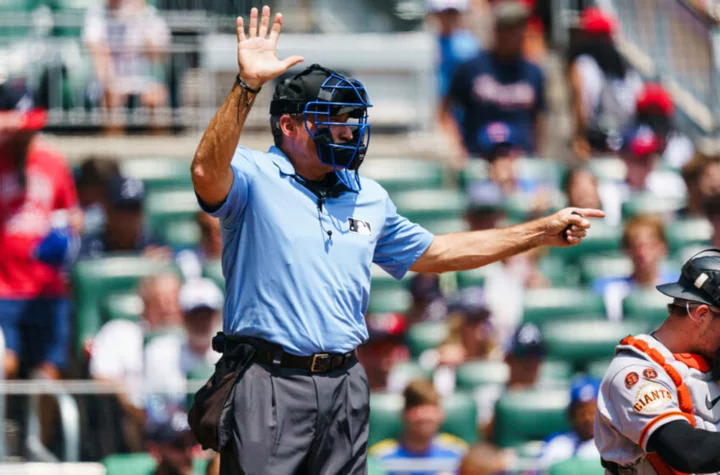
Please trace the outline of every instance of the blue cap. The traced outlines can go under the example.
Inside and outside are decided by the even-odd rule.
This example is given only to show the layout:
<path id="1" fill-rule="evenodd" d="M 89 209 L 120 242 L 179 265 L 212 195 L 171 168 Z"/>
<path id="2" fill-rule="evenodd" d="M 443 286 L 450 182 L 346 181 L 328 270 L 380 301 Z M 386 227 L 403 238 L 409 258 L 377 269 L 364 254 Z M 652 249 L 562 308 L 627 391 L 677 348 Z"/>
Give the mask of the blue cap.
<path id="1" fill-rule="evenodd" d="M 503 147 L 507 149 L 512 149 L 516 147 L 518 143 L 516 129 L 512 126 L 504 122 L 492 122 L 481 128 L 478 137 L 478 144 L 481 150 L 482 156 L 490 160 L 497 158 L 499 149 Z"/>
<path id="2" fill-rule="evenodd" d="M 108 186 L 108 197 L 111 204 L 115 207 L 129 209 L 141 209 L 145 195 L 145 190 L 143 182 L 138 179 L 116 176 L 111 179 Z"/>
<path id="3" fill-rule="evenodd" d="M 581 376 L 572 381 L 570 396 L 571 405 L 589 402 L 597 400 L 600 386 L 600 380 L 589 376 Z"/>

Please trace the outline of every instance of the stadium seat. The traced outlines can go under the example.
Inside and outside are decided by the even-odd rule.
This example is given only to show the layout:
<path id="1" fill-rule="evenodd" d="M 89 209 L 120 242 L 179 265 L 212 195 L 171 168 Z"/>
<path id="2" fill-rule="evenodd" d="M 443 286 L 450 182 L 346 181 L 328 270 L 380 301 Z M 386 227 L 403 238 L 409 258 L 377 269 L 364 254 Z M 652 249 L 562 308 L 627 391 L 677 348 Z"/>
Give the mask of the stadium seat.
<path id="1" fill-rule="evenodd" d="M 141 278 L 166 271 L 177 272 L 177 269 L 173 266 L 140 256 L 119 254 L 104 258 L 81 260 L 74 267 L 71 273 L 72 284 L 76 317 L 76 349 L 80 350 L 86 340 L 97 332 L 101 324 L 100 305 L 104 297 L 113 293 L 133 291 Z"/>
<path id="2" fill-rule="evenodd" d="M 600 462 L 600 458 L 596 459 L 569 459 L 552 465 L 549 470 L 549 475 L 604 475 L 605 471 Z"/>
<path id="3" fill-rule="evenodd" d="M 368 312 L 375 313 L 398 312 L 404 313 L 409 308 L 411 301 L 411 295 L 408 290 L 401 288 L 390 288 L 386 289 L 371 290 Z"/>
<path id="4" fill-rule="evenodd" d="M 145 200 L 144 205 L 147 223 L 155 236 L 166 237 L 167 230 L 179 222 L 184 222 L 193 221 L 199 208 L 195 194 L 191 188 L 187 190 L 180 190 L 158 191 L 149 193 Z"/>
<path id="5" fill-rule="evenodd" d="M 462 188 L 466 189 L 471 183 L 489 180 L 489 170 L 487 161 L 483 160 L 471 160 L 463 170 L 458 173 L 458 180 Z"/>
<path id="6" fill-rule="evenodd" d="M 504 361 L 490 360 L 481 360 L 475 361 L 467 362 L 458 367 L 456 373 L 456 384 L 458 389 L 463 390 L 471 390 L 479 386 L 490 385 L 502 385 L 506 384 L 509 378 L 509 367 Z"/>
<path id="7" fill-rule="evenodd" d="M 142 180 L 145 184 L 148 190 L 153 191 L 184 188 L 192 191 L 192 183 L 189 164 L 181 160 L 169 158 L 147 157 L 149 158 L 138 158 L 123 160 L 120 164 L 121 173 L 125 176 Z"/>
<path id="8" fill-rule="evenodd" d="M 370 397 L 369 438 L 368 447 L 385 439 L 398 437 L 402 430 L 402 413 L 404 402 L 402 395 L 389 393 L 373 393 Z M 476 422 L 477 418 L 475 402 L 471 396 L 462 392 L 457 392 L 442 399 L 442 403 L 445 414 L 445 420 L 440 430 L 456 436 L 470 443 L 477 441 L 477 429 Z"/>
<path id="9" fill-rule="evenodd" d="M 500 447 L 514 447 L 533 440 L 543 440 L 550 434 L 568 429 L 568 423 L 566 413 L 569 402 L 569 392 L 565 389 L 533 389 L 535 390 L 509 391 L 497 401 L 495 413 L 495 440 Z"/>
<path id="10" fill-rule="evenodd" d="M 106 475 L 150 475 L 157 469 L 157 464 L 153 456 L 148 453 L 133 453 L 131 454 L 115 454 L 105 457 L 102 462 L 106 469 Z M 195 474 L 205 474 L 209 460 L 194 459 L 193 462 L 193 470 Z"/>
<path id="11" fill-rule="evenodd" d="M 124 292 L 122 293 L 116 293 L 109 295 L 102 300 L 100 304 L 101 308 L 101 314 L 103 318 L 103 323 L 112 320 L 118 319 L 139 320 L 142 314 L 144 306 L 142 299 L 136 292 Z"/>
<path id="12" fill-rule="evenodd" d="M 4 20 L 0 29 L 0 37 L 6 40 L 21 39 L 28 38 L 31 32 L 32 26 L 32 19 L 31 12 L 40 5 L 36 0 L 2 0 L 0 3 L 0 16 Z"/>
<path id="13" fill-rule="evenodd" d="M 581 367 L 594 360 L 610 358 L 614 355 L 614 349 L 621 339 L 628 335 L 643 333 L 647 331 L 649 326 L 646 322 L 628 321 L 617 322 L 605 321 L 559 321 L 547 323 L 543 328 L 543 335 L 548 346 L 550 358 L 566 361 L 577 368 Z"/>
<path id="14" fill-rule="evenodd" d="M 505 205 L 505 209 L 508 219 L 514 222 L 523 222 L 534 217 L 531 215 L 535 212 L 537 192 L 532 192 L 518 193 L 508 198 Z M 540 213 L 543 215 L 559 210 L 566 205 L 566 199 L 562 193 L 557 189 L 549 189 L 550 197 L 550 210 Z"/>
<path id="15" fill-rule="evenodd" d="M 587 167 L 599 181 L 624 182 L 627 175 L 627 166 L 623 160 L 619 158 L 611 156 L 606 157 L 594 157 L 587 162 Z"/>
<path id="16" fill-rule="evenodd" d="M 524 297 L 523 312 L 523 321 L 543 324 L 557 320 L 570 321 L 580 318 L 585 319 L 602 318 L 605 312 L 603 299 L 588 289 L 575 287 L 565 287 L 563 288 L 539 288 L 526 290 Z"/>
<path id="17" fill-rule="evenodd" d="M 685 205 L 685 198 L 663 198 L 647 193 L 635 196 L 622 204 L 622 215 L 624 219 L 641 214 L 651 214 L 670 215 L 674 213 Z"/>
<path id="18" fill-rule="evenodd" d="M 410 360 L 397 364 L 392 367 L 388 376 L 388 380 L 398 379 L 404 382 L 405 384 L 414 379 L 432 379 L 432 372 L 425 369 L 420 366 L 417 361 Z"/>
<path id="19" fill-rule="evenodd" d="M 373 264 L 371 267 L 371 291 L 394 289 L 400 289 L 405 290 L 408 288 L 409 280 L 413 274 L 409 272 L 400 282 L 377 265 Z"/>
<path id="20" fill-rule="evenodd" d="M 201 237 L 201 231 L 196 221 L 194 220 L 182 220 L 174 221 L 168 226 L 164 226 L 157 237 L 160 241 L 175 249 L 182 249 L 195 248 L 199 244 Z"/>
<path id="21" fill-rule="evenodd" d="M 424 188 L 440 188 L 443 181 L 443 169 L 439 164 L 422 159 L 404 158 L 374 158 L 364 162 L 362 174 L 377 181 L 391 194 L 396 192 Z"/>
<path id="22" fill-rule="evenodd" d="M 524 180 L 544 184 L 548 184 L 556 187 L 559 185 L 565 170 L 565 164 L 560 161 L 535 157 L 526 157 L 517 159 L 514 163 L 514 169 L 516 178 L 520 180 Z"/>
<path id="23" fill-rule="evenodd" d="M 591 376 L 599 379 L 603 378 L 610 364 L 611 360 L 609 359 L 602 359 L 600 360 L 592 361 L 586 365 L 586 369 L 585 373 Z"/>
<path id="24" fill-rule="evenodd" d="M 667 305 L 673 300 L 654 289 L 650 290 L 637 290 L 629 294 L 623 301 L 623 315 L 625 320 L 647 322 L 657 326 L 664 321 L 668 315 Z"/>
<path id="25" fill-rule="evenodd" d="M 692 218 L 690 219 L 681 219 L 672 221 L 671 225 L 666 227 L 666 234 L 671 252 L 677 251 L 685 247 L 690 246 L 709 247 L 712 239 L 713 231 L 711 224 L 706 218 Z"/>
<path id="26" fill-rule="evenodd" d="M 540 368 L 539 381 L 540 385 L 544 387 L 562 385 L 570 381 L 573 375 L 573 369 L 571 365 L 564 361 L 554 360 L 545 360 Z"/>
<path id="27" fill-rule="evenodd" d="M 57 19 L 57 24 L 53 30 L 53 36 L 58 37 L 65 37 L 80 38 L 83 26 L 83 21 L 86 10 L 90 6 L 98 3 L 97 0 L 49 0 L 48 3 Z"/>
<path id="28" fill-rule="evenodd" d="M 538 268 L 543 275 L 550 281 L 553 286 L 569 286 L 577 284 L 577 275 L 569 265 L 561 258 L 557 256 L 547 255 L 540 258 L 538 262 Z"/>
<path id="29" fill-rule="evenodd" d="M 417 222 L 427 230 L 435 235 L 447 234 L 449 233 L 466 231 L 468 230 L 467 223 L 461 218 L 434 219 L 424 219 Z"/>
<path id="30" fill-rule="evenodd" d="M 565 247 L 554 247 L 550 248 L 550 255 L 559 257 L 567 261 L 572 262 L 576 261 L 581 257 L 589 254 L 593 254 L 619 252 L 620 248 L 622 231 L 621 227 L 604 224 L 602 220 L 593 220 L 591 230 L 583 241 L 581 245 Z"/>
<path id="31" fill-rule="evenodd" d="M 394 203 L 397 208 L 399 213 L 412 221 L 420 222 L 437 219 L 462 218 L 467 206 L 467 199 L 465 195 L 457 190 L 449 189 L 418 189 L 410 191 L 406 191 L 395 193 L 392 197 Z"/>
<path id="32" fill-rule="evenodd" d="M 212 280 L 225 292 L 225 281 L 224 276 L 222 270 L 222 264 L 221 260 L 214 260 L 212 261 L 208 261 L 204 263 L 202 272 L 203 276 L 208 278 Z"/>
<path id="33" fill-rule="evenodd" d="M 581 282 L 587 284 L 599 279 L 616 278 L 622 278 L 630 276 L 632 272 L 632 261 L 626 254 L 602 255 L 591 255 L 580 257 L 579 263 Z"/>
<path id="34" fill-rule="evenodd" d="M 447 337 L 448 333 L 448 329 L 445 322 L 424 322 L 415 324 L 411 327 L 406 336 L 406 342 L 409 348 L 411 355 L 416 358 L 425 350 L 438 347 Z"/>
<path id="35" fill-rule="evenodd" d="M 462 289 L 463 288 L 483 286 L 488 275 L 498 269 L 502 267 L 502 263 L 494 263 L 482 267 L 466 271 L 458 272 L 457 277 L 458 287 Z"/>

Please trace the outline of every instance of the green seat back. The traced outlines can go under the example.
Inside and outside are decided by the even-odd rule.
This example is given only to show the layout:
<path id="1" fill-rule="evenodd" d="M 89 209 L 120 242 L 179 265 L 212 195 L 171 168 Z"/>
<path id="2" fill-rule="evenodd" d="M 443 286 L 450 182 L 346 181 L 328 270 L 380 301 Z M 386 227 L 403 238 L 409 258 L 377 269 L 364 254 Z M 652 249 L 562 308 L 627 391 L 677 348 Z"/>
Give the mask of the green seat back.
<path id="1" fill-rule="evenodd" d="M 573 367 L 568 363 L 564 361 L 554 360 L 545 360 L 540 367 L 539 379 L 540 385 L 544 386 L 557 385 L 563 385 L 571 380 L 573 376 Z"/>
<path id="2" fill-rule="evenodd" d="M 580 474 L 585 475 L 604 475 L 605 471 L 600 462 L 600 458 L 596 459 L 569 459 L 552 465 L 549 470 L 549 475 L 576 475 Z"/>
<path id="3" fill-rule="evenodd" d="M 84 15 L 88 7 L 98 3 L 96 0 L 49 0 L 48 2 L 52 9 L 56 18 L 56 24 L 53 31 L 53 36 L 58 37 L 65 37 L 80 38 L 82 32 Z"/>
<path id="4" fill-rule="evenodd" d="M 541 324 L 558 320 L 572 320 L 576 318 L 593 319 L 600 315 L 604 315 L 605 310 L 602 298 L 587 289 L 574 287 L 564 287 L 566 288 L 529 289 L 525 291 L 523 307 L 523 321 Z"/>
<path id="5" fill-rule="evenodd" d="M 103 322 L 119 319 L 133 320 L 135 321 L 139 320 L 142 314 L 144 306 L 142 299 L 136 292 L 121 292 L 109 295 L 102 300 L 100 304 Z"/>
<path id="6" fill-rule="evenodd" d="M 381 467 L 377 460 L 373 457 L 367 457 L 367 475 L 386 475 L 386 473 Z"/>
<path id="7" fill-rule="evenodd" d="M 625 182 L 627 175 L 627 166 L 623 160 L 616 157 L 593 157 L 593 159 L 588 161 L 587 166 L 588 168 L 599 181 Z"/>
<path id="8" fill-rule="evenodd" d="M 527 193 L 518 193 L 508 198 L 505 204 L 505 209 L 508 219 L 514 222 L 523 222 L 533 217 L 532 215 L 535 211 L 536 205 L 536 192 L 529 192 Z M 560 191 L 553 188 L 550 192 L 550 207 L 549 212 L 557 211 L 566 205 L 566 199 Z"/>
<path id="9" fill-rule="evenodd" d="M 394 203 L 397 208 L 399 213 L 412 221 L 421 222 L 424 220 L 430 220 L 454 218 L 462 218 L 467 206 L 467 199 L 465 195 L 457 190 L 447 189 L 417 189 L 415 190 L 395 193 L 392 197 Z"/>
<path id="10" fill-rule="evenodd" d="M 154 235 L 161 236 L 165 236 L 169 227 L 174 226 L 179 222 L 184 222 L 193 221 L 199 208 L 195 194 L 191 188 L 186 190 L 171 190 L 151 192 L 146 198 L 144 206 L 148 224 Z"/>
<path id="11" fill-rule="evenodd" d="M 121 173 L 125 176 L 142 180 L 149 191 L 157 191 L 179 189 L 185 189 L 192 190 L 192 183 L 189 164 L 181 160 L 169 158 L 149 157 L 145 158 L 138 158 L 123 160 L 120 164 Z"/>
<path id="12" fill-rule="evenodd" d="M 586 371 L 585 371 L 588 375 L 599 379 L 603 378 L 610 364 L 611 359 L 602 359 L 598 360 L 589 362 L 586 366 Z"/>
<path id="13" fill-rule="evenodd" d="M 212 261 L 208 261 L 204 263 L 202 272 L 203 276 L 212 280 L 225 292 L 225 280 L 223 275 L 222 266 L 222 260 L 214 260 Z"/>
<path id="14" fill-rule="evenodd" d="M 201 232 L 200 228 L 195 220 L 173 220 L 169 225 L 162 228 L 157 236 L 160 241 L 175 249 L 195 248 L 199 245 L 201 237 Z"/>
<path id="15" fill-rule="evenodd" d="M 497 444 L 501 447 L 514 447 L 529 441 L 542 440 L 553 433 L 568 430 L 568 422 L 566 416 L 567 407 L 569 403 L 569 392 L 565 389 L 534 389 L 519 391 L 508 391 L 496 402 L 495 417 L 495 437 Z"/>
<path id="16" fill-rule="evenodd" d="M 440 165 L 426 160 L 409 158 L 380 158 L 376 157 L 363 163 L 362 175 L 377 180 L 389 193 L 426 188 L 440 188 L 443 180 L 443 170 Z"/>
<path id="17" fill-rule="evenodd" d="M 412 325 L 406 336 L 406 342 L 413 357 L 419 357 L 422 352 L 426 350 L 438 347 L 448 336 L 448 329 L 445 322 L 423 322 Z"/>
<path id="18" fill-rule="evenodd" d="M 686 219 L 681 219 L 672 221 L 671 225 L 666 227 L 666 235 L 668 240 L 669 248 L 674 252 L 688 246 L 709 247 L 712 239 L 713 231 L 712 226 L 708 220 L 704 218 L 690 218 Z"/>
<path id="19" fill-rule="evenodd" d="M 575 321 L 551 322 L 544 325 L 543 333 L 551 358 L 566 361 L 577 367 L 581 367 L 594 360 L 611 358 L 614 354 L 614 350 L 620 340 L 626 336 L 646 332 L 650 326 L 646 323 L 629 321 L 615 322 L 602 321 Z"/>
<path id="20" fill-rule="evenodd" d="M 450 233 L 466 231 L 468 230 L 467 224 L 462 218 L 457 217 L 453 218 L 431 219 L 423 219 L 416 222 L 435 235 L 447 234 Z"/>
<path id="21" fill-rule="evenodd" d="M 432 379 L 432 371 L 424 369 L 417 361 L 411 360 L 394 365 L 391 369 L 387 380 L 397 379 L 402 381 L 409 382 L 415 379 Z"/>
<path id="22" fill-rule="evenodd" d="M 633 266 L 632 262 L 628 256 L 623 254 L 611 255 L 591 255 L 581 256 L 579 263 L 580 271 L 580 276 L 583 283 L 591 283 L 597 279 L 614 278 L 622 278 L 631 275 Z"/>
<path id="23" fill-rule="evenodd" d="M 148 453 L 135 453 L 131 454 L 116 454 L 105 457 L 102 461 L 107 470 L 106 475 L 150 475 L 157 467 L 155 459 Z"/>
<path id="24" fill-rule="evenodd" d="M 487 181 L 489 178 L 489 171 L 488 162 L 484 160 L 471 160 L 463 170 L 458 173 L 458 180 L 462 188 L 466 189 L 473 183 Z"/>
<path id="25" fill-rule="evenodd" d="M 564 174 L 566 167 L 564 163 L 560 161 L 535 157 L 524 157 L 517 159 L 514 163 L 515 175 L 516 179 L 550 184 L 555 186 L 559 185 L 561 179 Z"/>
<path id="26" fill-rule="evenodd" d="M 390 288 L 384 289 L 372 290 L 370 294 L 370 300 L 367 312 L 374 313 L 399 312 L 403 313 L 408 309 L 411 303 L 411 295 L 408 290 L 401 288 Z"/>
<path id="27" fill-rule="evenodd" d="M 550 281 L 553 286 L 560 286 L 558 287 L 575 285 L 577 282 L 577 277 L 572 268 L 568 266 L 564 259 L 558 256 L 547 255 L 540 258 L 537 265 L 540 272 Z"/>
<path id="28" fill-rule="evenodd" d="M 677 198 L 661 197 L 648 193 L 644 193 L 633 197 L 622 204 L 622 215 L 624 219 L 641 214 L 657 214 L 668 215 L 673 213 L 682 208 L 686 202 L 685 198 Z"/>
<path id="29" fill-rule="evenodd" d="M 39 7 L 39 2 L 35 0 L 0 0 L 0 16 L 3 20 L 0 29 L 0 38 L 5 38 L 10 40 L 28 38 L 32 29 L 32 11 Z"/>
<path id="30" fill-rule="evenodd" d="M 622 231 L 621 227 L 604 224 L 601 220 L 593 220 L 591 229 L 586 238 L 578 245 L 566 247 L 550 247 L 550 255 L 562 257 L 565 261 L 575 262 L 581 257 L 588 254 L 611 253 L 616 253 L 620 251 Z"/>
<path id="31" fill-rule="evenodd" d="M 381 290 L 396 289 L 406 290 L 408 287 L 410 278 L 413 276 L 409 273 L 400 281 L 399 281 L 386 272 L 380 267 L 374 264 L 371 267 L 371 291 Z"/>
<path id="32" fill-rule="evenodd" d="M 490 360 L 480 360 L 467 362 L 458 367 L 456 373 L 456 384 L 458 389 L 465 390 L 471 390 L 479 386 L 494 385 L 505 385 L 509 378 L 509 367 L 504 361 Z"/>
<path id="33" fill-rule="evenodd" d="M 178 272 L 174 266 L 136 255 L 117 254 L 107 257 L 96 259 L 79 260 L 71 271 L 71 278 L 74 297 L 76 320 L 76 349 L 80 350 L 86 340 L 96 334 L 101 324 L 100 311 L 100 304 L 106 296 L 115 293 L 133 291 L 141 279 L 148 276 L 164 272 Z"/>
<path id="34" fill-rule="evenodd" d="M 402 413 L 405 401 L 401 395 L 388 393 L 373 393 L 370 398 L 369 437 L 368 446 L 371 447 L 376 443 L 389 438 L 397 438 L 402 430 Z M 442 403 L 445 414 L 445 419 L 439 431 L 452 434 L 470 443 L 477 441 L 477 410 L 473 398 L 469 395 L 462 392 L 457 392 L 442 399 Z"/>
<path id="35" fill-rule="evenodd" d="M 623 314 L 625 320 L 629 320 L 649 322 L 654 325 L 658 325 L 664 321 L 668 315 L 667 305 L 671 303 L 672 299 L 662 294 L 653 288 L 652 290 L 637 290 L 630 293 L 623 301 Z"/>
<path id="36" fill-rule="evenodd" d="M 502 263 L 494 263 L 482 267 L 466 271 L 458 272 L 457 277 L 458 287 L 461 288 L 483 286 L 488 275 L 502 267 Z"/>

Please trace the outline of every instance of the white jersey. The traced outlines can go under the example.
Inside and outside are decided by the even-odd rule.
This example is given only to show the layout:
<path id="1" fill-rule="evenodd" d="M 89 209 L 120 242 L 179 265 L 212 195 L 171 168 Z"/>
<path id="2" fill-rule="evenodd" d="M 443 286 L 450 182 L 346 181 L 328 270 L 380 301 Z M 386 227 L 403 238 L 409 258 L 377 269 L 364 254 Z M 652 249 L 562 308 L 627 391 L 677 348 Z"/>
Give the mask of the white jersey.
<path id="1" fill-rule="evenodd" d="M 677 372 L 689 390 L 693 408 L 693 415 L 689 416 L 681 412 L 677 387 L 667 372 L 648 355 L 629 345 L 619 345 L 601 384 L 595 421 L 595 442 L 603 459 L 629 469 L 628 473 L 641 475 L 658 474 L 647 457 L 647 443 L 657 429 L 667 423 L 693 417 L 696 428 L 716 432 L 720 426 L 720 386 L 713 381 L 707 363 L 689 355 L 674 355 L 656 339 L 648 335 L 638 335 L 636 339 L 646 342 L 650 348 L 656 349 Z"/>

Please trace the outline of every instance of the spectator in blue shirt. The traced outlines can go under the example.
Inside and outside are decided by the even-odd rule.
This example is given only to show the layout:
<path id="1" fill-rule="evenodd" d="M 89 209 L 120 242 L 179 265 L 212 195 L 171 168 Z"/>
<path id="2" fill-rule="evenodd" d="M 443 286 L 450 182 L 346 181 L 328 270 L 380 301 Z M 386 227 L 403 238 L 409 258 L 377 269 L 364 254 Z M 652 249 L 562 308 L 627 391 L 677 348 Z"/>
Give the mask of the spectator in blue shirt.
<path id="1" fill-rule="evenodd" d="M 370 448 L 369 455 L 383 462 L 402 460 L 433 459 L 445 459 L 456 469 L 465 453 L 467 446 L 465 442 L 458 438 L 449 434 L 438 433 L 444 418 L 444 413 L 440 403 L 440 396 L 430 381 L 419 379 L 410 382 L 404 391 L 405 405 L 403 413 L 403 432 L 399 439 L 387 439 L 376 444 Z M 435 470 L 427 471 L 414 471 L 402 471 L 405 475 L 430 475 L 439 473 Z M 389 472 L 389 475 L 396 474 L 400 472 Z"/>
<path id="2" fill-rule="evenodd" d="M 507 0 L 496 4 L 493 10 L 495 17 L 494 44 L 489 51 L 485 51 L 458 67 L 452 79 L 448 93 L 444 101 L 442 124 L 465 156 L 483 156 L 479 136 L 490 122 L 503 122 L 515 128 L 518 133 L 517 146 L 527 153 L 535 153 L 542 148 L 542 125 L 541 114 L 545 109 L 544 76 L 539 67 L 523 59 L 523 47 L 525 26 L 530 13 L 527 7 L 515 1 Z M 461 123 L 455 123 L 451 113 L 454 106 L 460 106 L 465 114 Z"/>
<path id="3" fill-rule="evenodd" d="M 582 458 L 599 459 L 600 456 L 594 442 L 594 419 L 597 406 L 597 399 L 599 391 L 600 381 L 594 378 L 584 376 L 574 379 L 571 389 L 568 416 L 573 430 L 563 433 L 559 433 L 550 437 L 546 442 L 539 458 L 541 467 L 547 467 L 553 464 L 572 458 Z"/>

